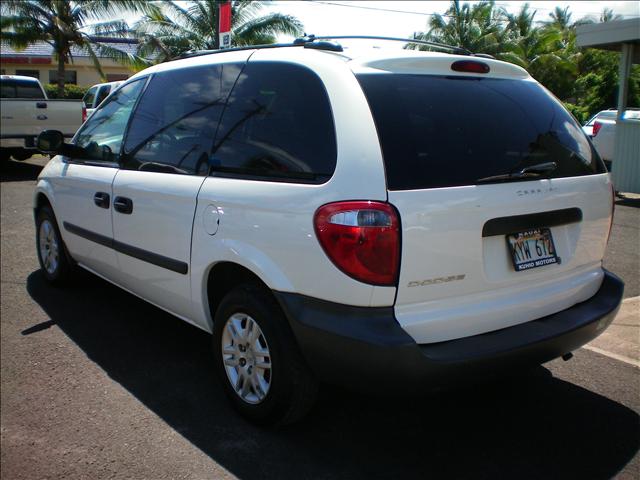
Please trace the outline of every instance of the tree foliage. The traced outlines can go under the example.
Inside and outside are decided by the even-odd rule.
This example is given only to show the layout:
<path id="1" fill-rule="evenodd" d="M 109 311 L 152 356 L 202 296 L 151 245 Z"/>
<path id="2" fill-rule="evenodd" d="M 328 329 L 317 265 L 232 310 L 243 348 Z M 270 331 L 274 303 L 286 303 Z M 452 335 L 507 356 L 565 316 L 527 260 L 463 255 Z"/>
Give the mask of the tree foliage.
<path id="1" fill-rule="evenodd" d="M 16 49 L 22 49 L 38 41 L 44 41 L 52 46 L 58 66 L 58 96 L 63 97 L 64 91 L 65 65 L 73 60 L 72 48 L 76 47 L 87 52 L 99 74 L 105 77 L 98 57 L 106 57 L 134 67 L 144 66 L 145 62 L 140 58 L 99 42 L 90 34 L 94 33 L 122 31 L 126 23 L 121 20 L 103 20 L 130 12 L 147 12 L 154 9 L 153 4 L 144 0 L 86 0 L 80 1 L 58 0 L 3 0 L 0 23 L 1 29 L 1 39 Z"/>
<path id="2" fill-rule="evenodd" d="M 435 15 L 430 18 L 427 31 L 416 34 L 416 38 L 463 47 L 475 53 L 486 53 L 524 68 L 566 104 L 579 120 L 584 121 L 598 111 L 615 106 L 617 97 L 619 53 L 592 49 L 579 48 L 576 44 L 576 26 L 584 23 L 605 22 L 621 19 L 611 9 L 605 8 L 598 19 L 584 18 L 574 22 L 570 8 L 555 7 L 546 20 L 536 18 L 538 13 L 525 3 L 515 15 L 495 6 L 494 1 L 484 1 L 471 5 L 453 0 L 444 15 Z M 630 74 L 628 106 L 640 107 L 640 66 L 634 65 Z M 431 49 L 428 47 L 411 45 L 406 48 Z"/>
<path id="3" fill-rule="evenodd" d="M 218 23 L 219 6 L 222 2 L 218 0 L 195 0 L 185 7 L 174 1 L 163 1 L 157 10 L 146 15 L 134 25 L 133 32 L 140 41 L 139 55 L 147 57 L 155 57 L 157 62 L 169 60 L 191 50 L 217 49 L 219 40 Z M 302 33 L 302 24 L 297 18 L 279 13 L 261 14 L 265 2 L 237 0 L 232 3 L 232 22 L 231 29 L 233 46 L 238 46 L 275 43 L 277 34 L 287 34 L 297 36 Z"/>

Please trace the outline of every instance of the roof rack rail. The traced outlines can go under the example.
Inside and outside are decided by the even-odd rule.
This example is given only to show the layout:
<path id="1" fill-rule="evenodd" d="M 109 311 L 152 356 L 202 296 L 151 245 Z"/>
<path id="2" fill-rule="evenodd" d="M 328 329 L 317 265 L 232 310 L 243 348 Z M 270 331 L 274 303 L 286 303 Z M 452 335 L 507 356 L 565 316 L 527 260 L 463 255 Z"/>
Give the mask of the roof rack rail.
<path id="1" fill-rule="evenodd" d="M 288 47 L 300 47 L 338 52 L 343 52 L 343 47 L 338 43 L 327 40 L 348 39 L 359 39 L 397 41 L 408 43 L 412 43 L 421 44 L 437 48 L 448 50 L 458 54 L 479 56 L 489 58 L 493 58 L 492 56 L 484 54 L 475 54 L 464 48 L 423 40 L 392 37 L 376 36 L 358 36 L 360 35 L 348 36 L 341 35 L 335 36 L 325 36 L 305 35 L 305 36 L 297 38 L 291 43 L 278 43 L 272 44 L 250 45 L 225 49 L 211 50 L 204 50 L 190 51 L 178 56 L 175 60 L 234 51 L 277 48 Z"/>
<path id="2" fill-rule="evenodd" d="M 397 41 L 411 43 L 421 44 L 433 47 L 449 50 L 459 54 L 468 55 L 475 55 L 465 48 L 424 40 L 400 38 L 396 37 L 374 36 L 365 36 L 359 35 L 347 36 L 343 35 L 329 36 L 324 36 L 306 35 L 293 41 L 295 45 L 303 45 L 308 48 L 309 45 L 318 40 L 358 39 L 380 40 Z"/>
<path id="3" fill-rule="evenodd" d="M 238 51 L 258 49 L 263 49 L 285 47 L 289 47 L 298 46 L 291 43 L 275 43 L 273 44 L 249 45 L 245 46 L 223 49 L 201 50 L 188 51 L 173 59 L 176 60 L 201 56 L 229 52 L 234 51 Z"/>

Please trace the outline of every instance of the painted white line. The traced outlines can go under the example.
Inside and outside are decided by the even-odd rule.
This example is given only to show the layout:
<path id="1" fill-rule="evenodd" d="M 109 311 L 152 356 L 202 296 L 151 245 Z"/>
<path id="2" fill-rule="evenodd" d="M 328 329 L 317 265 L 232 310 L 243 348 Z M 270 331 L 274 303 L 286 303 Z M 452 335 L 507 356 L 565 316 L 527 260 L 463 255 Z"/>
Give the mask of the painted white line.
<path id="1" fill-rule="evenodd" d="M 640 368 L 640 361 L 631 358 L 626 356 L 613 353 L 601 349 L 590 345 L 584 345 L 582 348 L 589 350 L 594 352 L 625 363 L 629 364 L 638 368 Z"/>

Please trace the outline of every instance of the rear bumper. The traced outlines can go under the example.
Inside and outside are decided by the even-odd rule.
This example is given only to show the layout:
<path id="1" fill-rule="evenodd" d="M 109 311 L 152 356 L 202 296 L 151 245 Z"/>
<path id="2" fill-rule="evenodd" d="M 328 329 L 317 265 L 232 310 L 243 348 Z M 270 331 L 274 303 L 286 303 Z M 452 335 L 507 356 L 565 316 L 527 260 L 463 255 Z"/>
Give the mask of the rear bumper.
<path id="1" fill-rule="evenodd" d="M 398 388 L 411 391 L 436 389 L 466 378 L 492 374 L 515 367 L 540 364 L 577 349 L 599 335 L 611 323 L 617 312 L 623 296 L 624 284 L 617 276 L 605 271 L 603 283 L 597 293 L 587 300 L 555 314 L 501 330 L 444 342 L 419 345 L 401 328 L 394 316 L 393 307 L 356 307 L 337 304 L 295 294 L 275 292 L 289 322 L 303 354 L 312 369 L 321 380 L 360 390 L 380 390 L 380 388 Z"/>

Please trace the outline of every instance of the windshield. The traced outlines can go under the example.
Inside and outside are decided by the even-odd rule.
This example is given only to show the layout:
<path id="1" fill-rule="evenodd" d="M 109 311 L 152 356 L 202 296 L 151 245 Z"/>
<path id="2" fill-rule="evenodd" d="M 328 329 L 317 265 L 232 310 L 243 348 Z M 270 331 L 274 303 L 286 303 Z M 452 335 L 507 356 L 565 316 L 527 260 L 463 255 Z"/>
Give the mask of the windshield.
<path id="1" fill-rule="evenodd" d="M 557 100 L 536 82 L 505 79 L 404 74 L 359 74 L 358 78 L 370 105 L 378 132 L 386 168 L 388 188 L 394 190 L 423 189 L 477 184 L 480 179 L 509 174 L 527 167 L 547 162 L 555 162 L 558 168 L 543 175 L 552 178 L 586 175 L 605 172 L 604 166 L 579 125 Z"/>

